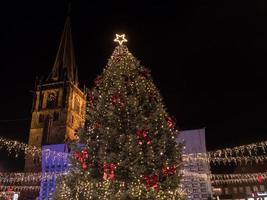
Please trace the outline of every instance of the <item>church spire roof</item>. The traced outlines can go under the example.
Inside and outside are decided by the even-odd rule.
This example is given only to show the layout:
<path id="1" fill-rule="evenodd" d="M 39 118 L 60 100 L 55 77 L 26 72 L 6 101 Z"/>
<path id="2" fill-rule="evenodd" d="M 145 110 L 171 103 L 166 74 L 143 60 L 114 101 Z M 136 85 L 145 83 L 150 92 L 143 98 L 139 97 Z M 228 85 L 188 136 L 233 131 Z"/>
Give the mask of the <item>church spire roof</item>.
<path id="1" fill-rule="evenodd" d="M 59 47 L 57 53 L 55 61 L 53 66 L 52 71 L 47 80 L 47 82 L 51 82 L 64 81 L 66 80 L 78 85 L 78 75 L 75 60 L 73 44 L 71 31 L 70 22 L 70 17 L 68 16 L 65 23 L 63 32 L 61 36 L 61 39 Z"/>

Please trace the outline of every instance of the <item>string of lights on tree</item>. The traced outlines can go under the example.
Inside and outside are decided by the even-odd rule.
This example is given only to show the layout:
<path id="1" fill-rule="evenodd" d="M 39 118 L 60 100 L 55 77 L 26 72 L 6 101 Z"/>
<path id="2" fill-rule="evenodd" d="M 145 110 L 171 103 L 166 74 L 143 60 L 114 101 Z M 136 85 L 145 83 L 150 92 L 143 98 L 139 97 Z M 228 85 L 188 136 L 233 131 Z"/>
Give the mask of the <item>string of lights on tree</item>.
<path id="1" fill-rule="evenodd" d="M 113 191 L 112 190 L 112 184 L 116 184 L 121 189 L 119 192 L 118 197 L 123 191 L 123 190 L 126 186 L 124 182 L 120 182 L 115 180 L 113 181 L 106 180 L 106 181 L 96 183 L 87 181 L 79 182 L 79 180 L 75 186 L 76 191 L 77 190 L 75 197 L 77 197 L 77 200 L 79 196 L 84 196 L 89 198 L 87 199 L 93 199 L 93 197 L 96 197 L 100 195 L 103 196 L 103 199 L 109 199 L 109 196 L 111 196 Z M 141 192 L 148 189 L 140 182 L 138 182 L 130 184 L 130 188 L 128 185 L 128 191 L 137 199 L 142 199 L 147 198 L 148 200 L 151 194 L 149 193 L 143 194 L 145 193 Z M 163 199 L 176 200 L 178 195 L 182 198 L 186 196 L 186 192 L 181 188 L 177 188 L 177 189 L 166 194 L 163 190 L 157 190 L 157 194 L 156 199 Z M 60 197 L 65 197 L 63 198 L 70 199 L 71 197 L 71 191 L 67 184 L 63 182 L 59 192 L 56 194 L 60 194 Z M 105 194 L 100 194 L 98 193 L 102 192 Z M 95 188 L 99 188 L 96 191 Z"/>

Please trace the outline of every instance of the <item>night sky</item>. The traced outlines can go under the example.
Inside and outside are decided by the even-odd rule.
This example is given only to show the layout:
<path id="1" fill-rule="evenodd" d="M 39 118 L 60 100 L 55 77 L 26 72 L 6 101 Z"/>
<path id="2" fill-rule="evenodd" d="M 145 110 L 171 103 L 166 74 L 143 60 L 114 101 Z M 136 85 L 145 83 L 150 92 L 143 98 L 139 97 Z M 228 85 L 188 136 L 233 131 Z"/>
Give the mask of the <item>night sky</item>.
<path id="1" fill-rule="evenodd" d="M 154 0 L 150 4 L 139 1 L 125 2 L 97 1 L 72 2 L 71 24 L 77 64 L 81 86 L 85 85 L 90 88 L 96 76 L 101 73 L 115 46 L 113 42 L 115 33 L 125 33 L 129 41 L 127 45 L 130 51 L 140 60 L 142 64 L 151 69 L 154 82 L 160 90 L 169 113 L 176 117 L 179 130 L 201 128 L 206 127 L 207 146 L 209 150 L 217 149 L 223 147 L 249 143 L 267 139 L 267 73 L 265 69 L 267 65 L 267 6 L 263 0 L 235 1 L 160 1 Z M 68 3 L 62 1 L 29 3 L 25 1 L 18 3 L 1 4 L 0 20 L 1 24 L 0 39 L 1 60 L 0 65 L 0 87 L 1 91 L 0 106 L 0 136 L 16 139 L 27 142 L 31 116 L 32 94 L 35 78 L 48 75 L 53 65 L 67 13 Z"/>

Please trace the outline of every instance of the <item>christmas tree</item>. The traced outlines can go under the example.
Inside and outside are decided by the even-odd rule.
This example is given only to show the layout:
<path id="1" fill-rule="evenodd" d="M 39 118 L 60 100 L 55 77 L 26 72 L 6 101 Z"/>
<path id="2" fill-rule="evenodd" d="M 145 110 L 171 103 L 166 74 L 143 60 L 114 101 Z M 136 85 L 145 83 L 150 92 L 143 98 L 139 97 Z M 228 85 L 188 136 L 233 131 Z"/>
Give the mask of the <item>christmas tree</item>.
<path id="1" fill-rule="evenodd" d="M 156 87 L 153 83 L 149 70 L 141 65 L 139 61 L 130 53 L 128 49 L 123 43 L 126 42 L 125 35 L 117 35 L 116 40 L 119 44 L 115 49 L 102 74 L 95 79 L 93 88 L 88 94 L 88 109 L 86 130 L 78 132 L 79 143 L 84 145 L 76 145 L 72 158 L 72 166 L 68 174 L 60 178 L 57 184 L 56 195 L 55 199 L 75 199 L 79 200 L 86 199 L 126 199 L 130 200 L 139 199 L 179 199 L 183 199 L 184 195 L 179 186 L 180 176 L 179 170 L 181 163 L 181 145 L 176 143 L 176 139 L 178 132 L 175 128 L 175 124 L 174 119 L 169 116 L 165 109 L 160 95 Z"/>

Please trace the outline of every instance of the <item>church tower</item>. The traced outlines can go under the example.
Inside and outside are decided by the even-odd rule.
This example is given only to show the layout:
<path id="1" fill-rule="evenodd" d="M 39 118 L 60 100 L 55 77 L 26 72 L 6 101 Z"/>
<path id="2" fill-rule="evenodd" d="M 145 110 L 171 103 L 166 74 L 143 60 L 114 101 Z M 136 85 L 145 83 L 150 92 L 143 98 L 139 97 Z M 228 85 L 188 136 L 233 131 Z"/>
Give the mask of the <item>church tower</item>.
<path id="1" fill-rule="evenodd" d="M 55 61 L 51 72 L 47 79 L 36 83 L 34 95 L 32 117 L 28 144 L 31 145 L 40 147 L 46 144 L 62 144 L 66 139 L 71 140 L 75 139 L 75 130 L 78 128 L 83 127 L 85 122 L 86 102 L 86 97 L 85 92 L 79 89 L 78 84 L 78 77 L 77 68 L 75 62 L 74 52 L 69 17 L 67 17 Z M 26 158 L 25 163 L 25 171 L 36 171 L 37 167 L 35 161 L 31 158 Z"/>

